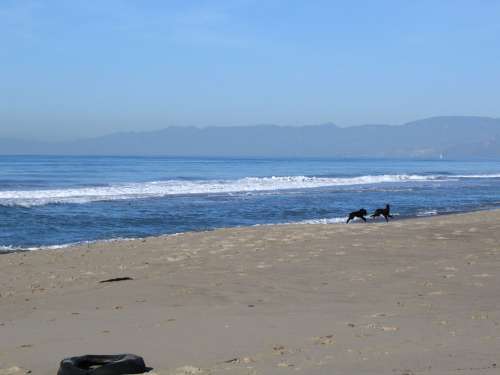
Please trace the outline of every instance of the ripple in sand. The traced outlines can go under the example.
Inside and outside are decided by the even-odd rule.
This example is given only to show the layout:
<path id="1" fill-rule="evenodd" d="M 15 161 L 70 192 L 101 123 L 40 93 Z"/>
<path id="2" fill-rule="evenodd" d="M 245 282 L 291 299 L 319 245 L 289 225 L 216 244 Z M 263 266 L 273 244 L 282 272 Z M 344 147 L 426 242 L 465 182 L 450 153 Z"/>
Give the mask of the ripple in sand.
<path id="1" fill-rule="evenodd" d="M 270 268 L 273 266 L 269 264 L 260 264 L 258 265 L 257 266 L 258 269 L 263 269 Z"/>
<path id="2" fill-rule="evenodd" d="M 171 374 L 174 375 L 195 375 L 202 374 L 205 372 L 200 368 L 188 365 L 186 366 L 180 367 L 175 369 Z M 159 373 L 158 375 L 163 375 Z"/>
<path id="3" fill-rule="evenodd" d="M 434 291 L 427 294 L 430 296 L 432 296 L 443 295 L 444 293 L 444 292 L 440 290 L 436 290 L 438 291 Z"/>
<path id="4" fill-rule="evenodd" d="M 296 365 L 289 363 L 285 362 L 281 362 L 276 365 L 279 367 L 293 367 Z"/>
<path id="5" fill-rule="evenodd" d="M 334 336 L 332 335 L 327 335 L 325 336 L 313 337 L 313 340 L 315 344 L 320 345 L 331 345 L 335 343 Z"/>
<path id="6" fill-rule="evenodd" d="M 30 374 L 33 372 L 30 370 L 25 369 L 15 366 L 8 368 L 0 369 L 0 375 L 21 375 Z"/>

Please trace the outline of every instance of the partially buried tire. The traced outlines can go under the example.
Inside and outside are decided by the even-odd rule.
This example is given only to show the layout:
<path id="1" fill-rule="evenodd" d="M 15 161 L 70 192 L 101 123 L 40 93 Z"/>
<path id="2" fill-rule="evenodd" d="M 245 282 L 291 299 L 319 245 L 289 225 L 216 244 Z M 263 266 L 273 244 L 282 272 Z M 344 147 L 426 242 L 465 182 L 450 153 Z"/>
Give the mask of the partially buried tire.
<path id="1" fill-rule="evenodd" d="M 120 354 L 118 355 L 87 355 L 83 356 L 66 358 L 61 361 L 59 370 L 57 375 L 113 375 L 136 374 L 141 374 L 146 372 L 149 370 L 145 365 L 143 358 L 132 354 Z"/>

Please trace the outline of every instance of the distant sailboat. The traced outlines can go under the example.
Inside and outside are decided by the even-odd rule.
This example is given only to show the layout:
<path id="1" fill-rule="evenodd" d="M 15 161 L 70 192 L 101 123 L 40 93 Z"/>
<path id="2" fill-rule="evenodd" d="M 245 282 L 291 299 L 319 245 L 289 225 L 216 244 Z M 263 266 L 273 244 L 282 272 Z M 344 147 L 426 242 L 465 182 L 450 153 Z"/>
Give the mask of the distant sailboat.
<path id="1" fill-rule="evenodd" d="M 439 157 L 440 160 L 443 160 L 444 159 L 444 155 L 441 153 Z"/>

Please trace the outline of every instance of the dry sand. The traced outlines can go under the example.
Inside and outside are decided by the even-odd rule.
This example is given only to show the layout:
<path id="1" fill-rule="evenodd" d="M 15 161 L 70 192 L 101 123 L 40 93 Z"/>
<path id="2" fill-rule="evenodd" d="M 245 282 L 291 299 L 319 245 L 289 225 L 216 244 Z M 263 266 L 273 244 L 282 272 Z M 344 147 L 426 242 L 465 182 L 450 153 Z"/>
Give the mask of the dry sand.
<path id="1" fill-rule="evenodd" d="M 382 223 L 351 225 L 293 225 L 227 229 L 142 240 L 102 243 L 62 250 L 50 250 L 0 255 L 0 374 L 24 374 L 28 368 L 33 374 L 55 375 L 61 358 L 73 355 L 130 352 L 142 355 L 156 374 L 421 374 L 500 374 L 500 210 Z M 104 283 L 100 280 L 126 276 L 134 280 Z"/>

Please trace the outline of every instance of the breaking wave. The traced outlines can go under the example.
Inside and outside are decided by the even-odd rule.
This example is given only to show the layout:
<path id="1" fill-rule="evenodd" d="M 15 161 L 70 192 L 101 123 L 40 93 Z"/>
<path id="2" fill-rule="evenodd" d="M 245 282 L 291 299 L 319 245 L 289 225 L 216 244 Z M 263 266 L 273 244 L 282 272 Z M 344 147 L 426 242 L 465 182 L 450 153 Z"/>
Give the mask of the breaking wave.
<path id="1" fill-rule="evenodd" d="M 249 177 L 237 180 L 197 180 L 193 181 L 179 180 L 158 181 L 139 183 L 118 184 L 107 186 L 41 190 L 20 190 L 0 191 L 0 205 L 7 206 L 20 206 L 27 207 L 61 203 L 81 204 L 100 201 L 125 200 L 160 197 L 175 195 L 230 193 L 273 191 L 295 189 L 302 189 L 337 186 L 364 185 L 386 183 L 402 183 L 416 181 L 444 181 L 459 178 L 500 178 L 500 174 L 488 175 L 469 175 L 455 176 L 433 175 L 370 175 L 354 177 L 316 177 L 296 176 L 274 177 Z"/>

